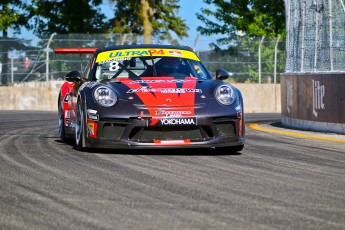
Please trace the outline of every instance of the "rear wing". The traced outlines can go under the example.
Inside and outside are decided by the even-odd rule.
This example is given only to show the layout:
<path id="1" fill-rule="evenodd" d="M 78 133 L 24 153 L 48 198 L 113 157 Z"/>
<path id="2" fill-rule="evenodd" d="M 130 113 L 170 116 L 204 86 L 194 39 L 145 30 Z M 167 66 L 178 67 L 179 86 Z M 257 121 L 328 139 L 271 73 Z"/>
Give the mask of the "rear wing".
<path id="1" fill-rule="evenodd" d="M 57 54 L 92 54 L 98 49 L 96 48 L 54 48 L 54 53 Z"/>
<path id="2" fill-rule="evenodd" d="M 81 72 L 82 70 L 82 54 L 92 54 L 98 49 L 96 48 L 54 48 L 54 53 L 57 54 L 79 54 L 80 56 L 80 62 Z"/>

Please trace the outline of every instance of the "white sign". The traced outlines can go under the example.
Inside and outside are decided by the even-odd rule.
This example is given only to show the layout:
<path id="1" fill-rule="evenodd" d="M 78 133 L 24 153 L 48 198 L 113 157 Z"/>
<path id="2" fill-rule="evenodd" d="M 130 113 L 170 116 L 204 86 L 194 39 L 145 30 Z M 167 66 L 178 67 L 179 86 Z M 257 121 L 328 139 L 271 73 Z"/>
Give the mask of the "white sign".
<path id="1" fill-rule="evenodd" d="M 287 112 L 289 113 L 291 112 L 290 108 L 292 107 L 293 103 L 293 86 L 290 81 L 287 80 L 286 83 L 286 87 L 287 103 Z"/>
<path id="2" fill-rule="evenodd" d="M 323 100 L 325 93 L 325 86 L 320 84 L 320 81 L 316 81 L 312 80 L 313 105 L 313 111 L 312 111 L 314 116 L 317 117 L 318 115 L 318 114 L 317 110 L 321 110 L 325 109 L 325 105 L 323 101 Z"/>

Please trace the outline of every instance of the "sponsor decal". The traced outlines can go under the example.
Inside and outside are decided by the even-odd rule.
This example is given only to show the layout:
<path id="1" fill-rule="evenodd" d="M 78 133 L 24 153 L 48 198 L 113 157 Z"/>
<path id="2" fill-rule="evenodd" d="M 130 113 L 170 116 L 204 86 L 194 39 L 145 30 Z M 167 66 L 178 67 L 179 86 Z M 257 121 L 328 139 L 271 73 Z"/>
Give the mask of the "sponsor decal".
<path id="1" fill-rule="evenodd" d="M 155 145 L 160 145 L 173 146 L 188 145 L 192 142 L 188 139 L 184 140 L 155 140 L 153 141 Z"/>
<path id="2" fill-rule="evenodd" d="M 66 119 L 70 119 L 71 118 L 70 113 L 69 109 L 68 111 L 67 109 L 65 112 L 65 117 Z"/>
<path id="3" fill-rule="evenodd" d="M 75 117 L 75 111 L 73 110 L 66 110 L 65 113 L 65 117 L 66 119 L 70 119 Z"/>
<path id="4" fill-rule="evenodd" d="M 182 56 L 182 53 L 178 51 L 169 51 L 169 54 L 173 56 Z"/>
<path id="5" fill-rule="evenodd" d="M 96 133 L 97 127 L 97 123 L 96 123 L 92 121 L 88 121 L 87 130 L 88 136 L 92 138 L 97 138 Z"/>
<path id="6" fill-rule="evenodd" d="M 325 87 L 324 85 L 320 85 L 320 81 L 316 81 L 312 80 L 313 105 L 312 111 L 314 116 L 317 117 L 318 115 L 318 114 L 317 110 L 321 110 L 325 109 L 325 105 L 323 101 L 323 99 L 325 95 Z"/>
<path id="7" fill-rule="evenodd" d="M 144 92 L 150 92 L 150 88 L 152 87 L 146 86 L 142 86 L 142 87 L 135 89 L 131 89 L 127 91 L 127 93 L 131 93 Z"/>
<path id="8" fill-rule="evenodd" d="M 205 78 L 205 75 L 201 69 L 199 65 L 195 64 L 194 67 L 194 68 L 197 73 L 201 78 Z"/>
<path id="9" fill-rule="evenodd" d="M 111 62 L 115 60 L 118 61 L 123 62 L 124 61 L 128 61 L 132 58 L 126 57 L 123 58 L 121 57 L 119 58 L 115 58 L 107 60 L 105 60 L 98 63 L 103 64 Z"/>
<path id="10" fill-rule="evenodd" d="M 235 107 L 236 111 L 241 111 L 241 106 L 239 105 Z"/>
<path id="11" fill-rule="evenodd" d="M 126 92 L 129 93 L 136 93 L 140 91 L 141 92 L 148 92 L 152 93 L 159 92 L 163 94 L 172 93 L 182 94 L 183 93 L 202 93 L 202 90 L 200 89 L 182 88 L 152 88 L 148 86 L 143 86 L 137 89 L 131 89 Z"/>
<path id="12" fill-rule="evenodd" d="M 152 83 L 183 83 L 188 81 L 190 80 L 178 79 L 163 79 L 153 80 L 149 79 L 151 80 L 137 80 L 131 81 L 127 84 L 141 84 L 145 83 L 143 84 Z"/>
<path id="13" fill-rule="evenodd" d="M 160 109 L 158 110 L 157 110 L 155 115 L 157 116 L 174 117 L 182 117 L 184 115 L 188 115 L 188 116 L 192 114 L 192 112 L 190 111 L 177 111 L 173 110 L 175 111 Z"/>
<path id="14" fill-rule="evenodd" d="M 157 124 L 160 120 L 159 118 L 154 118 L 156 115 L 157 107 L 159 108 L 163 105 L 167 105 L 167 95 L 164 91 L 158 90 L 148 93 L 144 90 L 137 90 L 143 87 L 147 87 L 142 85 L 136 81 L 130 80 L 122 81 L 132 92 L 136 94 L 143 103 L 145 105 L 148 107 L 148 112 L 152 118 L 149 122 L 149 126 L 153 126 Z M 190 107 L 190 117 L 194 116 L 195 90 L 191 91 L 193 92 L 187 93 L 174 93 L 168 94 L 171 102 L 168 106 L 178 106 L 182 108 Z M 181 89 L 196 89 L 196 79 L 191 77 L 186 77 L 182 85 Z M 177 83 L 173 77 L 165 77 L 164 88 L 165 89 L 177 88 Z M 150 90 L 157 87 L 157 82 L 144 82 L 148 87 L 144 89 Z"/>
<path id="15" fill-rule="evenodd" d="M 139 49 L 129 49 L 115 50 L 102 52 L 98 54 L 96 59 L 96 63 L 103 62 L 108 62 L 106 61 L 117 59 L 115 60 L 135 57 L 156 56 L 160 57 L 164 56 L 166 57 L 173 56 L 177 56 L 197 61 L 201 61 L 200 60 L 196 55 L 194 52 L 187 50 L 183 50 L 161 49 L 153 49 L 141 48 L 143 49 L 137 48 Z"/>
<path id="16" fill-rule="evenodd" d="M 148 56 L 151 52 L 152 56 L 154 53 L 160 54 L 164 54 L 164 51 L 162 50 L 157 51 L 155 50 L 149 50 L 151 51 L 145 50 L 142 51 L 138 50 L 131 50 L 127 51 L 122 51 L 110 52 L 109 54 L 109 58 L 122 57 L 120 58 L 126 57 L 143 56 Z"/>
<path id="17" fill-rule="evenodd" d="M 179 125 L 196 125 L 196 118 L 161 118 L 160 121 L 161 125 Z"/>
<path id="18" fill-rule="evenodd" d="M 293 86 L 290 81 L 287 80 L 286 83 L 286 93 L 287 99 L 286 97 L 287 101 L 287 112 L 290 113 L 291 113 L 291 110 L 290 110 L 293 104 Z"/>

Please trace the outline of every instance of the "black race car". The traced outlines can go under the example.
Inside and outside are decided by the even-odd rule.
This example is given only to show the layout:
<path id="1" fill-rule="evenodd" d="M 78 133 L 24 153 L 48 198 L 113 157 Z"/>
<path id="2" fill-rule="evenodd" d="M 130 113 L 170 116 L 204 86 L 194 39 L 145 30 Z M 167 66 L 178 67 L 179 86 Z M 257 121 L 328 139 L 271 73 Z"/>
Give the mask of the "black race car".
<path id="1" fill-rule="evenodd" d="M 56 48 L 54 53 L 93 53 L 88 65 L 83 72 L 73 71 L 66 74 L 65 81 L 60 90 L 58 102 L 59 124 L 59 134 L 62 141 L 71 138 L 75 139 L 76 149 L 80 150 L 93 147 L 98 148 L 130 149 L 155 148 L 213 148 L 227 150 L 239 151 L 243 150 L 245 132 L 243 99 L 240 91 L 230 84 L 223 81 L 231 75 L 224 70 L 218 68 L 214 78 L 190 47 L 165 45 L 127 45 L 102 48 Z"/>

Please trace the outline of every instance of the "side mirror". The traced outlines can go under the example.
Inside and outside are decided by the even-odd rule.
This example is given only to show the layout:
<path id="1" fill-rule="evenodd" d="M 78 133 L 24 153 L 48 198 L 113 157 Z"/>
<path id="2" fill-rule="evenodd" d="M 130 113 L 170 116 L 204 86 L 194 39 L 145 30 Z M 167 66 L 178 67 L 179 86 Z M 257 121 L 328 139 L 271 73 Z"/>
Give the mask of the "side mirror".
<path id="1" fill-rule="evenodd" d="M 65 77 L 65 80 L 69 82 L 77 82 L 75 83 L 82 81 L 82 79 L 81 74 L 77 71 L 72 71 L 68 73 L 67 73 Z"/>
<path id="2" fill-rule="evenodd" d="M 232 77 L 232 73 L 230 73 L 223 69 L 217 69 L 216 72 L 216 79 L 219 80 L 223 80 L 228 79 L 231 75 Z"/>

